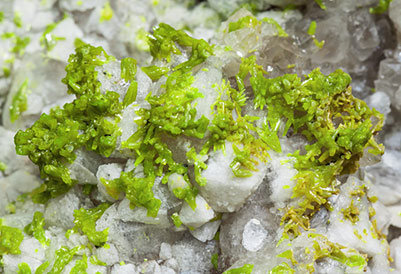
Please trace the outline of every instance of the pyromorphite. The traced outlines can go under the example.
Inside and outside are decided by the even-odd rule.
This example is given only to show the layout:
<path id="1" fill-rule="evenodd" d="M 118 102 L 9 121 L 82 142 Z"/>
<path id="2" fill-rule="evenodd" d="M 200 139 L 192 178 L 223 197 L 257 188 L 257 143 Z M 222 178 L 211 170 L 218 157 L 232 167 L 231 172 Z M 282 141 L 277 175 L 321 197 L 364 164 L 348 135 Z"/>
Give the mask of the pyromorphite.
<path id="1" fill-rule="evenodd" d="M 104 93 L 100 92 L 101 83 L 98 81 L 96 67 L 104 65 L 115 58 L 110 56 L 100 47 L 94 47 L 83 43 L 69 59 L 69 63 L 66 68 L 67 75 L 62 81 L 68 86 L 68 92 L 77 95 L 73 102 L 65 104 L 62 108 L 53 108 L 49 114 L 43 114 L 31 127 L 24 131 L 20 130 L 15 136 L 16 152 L 21 155 L 28 155 L 31 160 L 39 166 L 45 186 L 36 190 L 32 200 L 39 202 L 45 202 L 50 198 L 55 197 L 65 192 L 76 183 L 70 176 L 67 166 L 75 160 L 75 150 L 82 147 L 107 157 L 115 150 L 117 137 L 121 134 L 117 125 L 123 105 L 119 100 L 119 96 L 116 92 L 108 91 Z"/>
<path id="2" fill-rule="evenodd" d="M 33 235 L 42 245 L 49 245 L 51 240 L 47 240 L 45 236 L 44 226 L 45 224 L 44 220 L 43 213 L 39 212 L 35 212 L 32 223 L 28 224 L 24 229 L 24 232 L 29 235 Z"/>
<path id="3" fill-rule="evenodd" d="M 21 274 L 31 274 L 31 270 L 28 264 L 26 263 L 21 263 L 19 264 L 18 265 L 18 272 L 16 273 Z"/>
<path id="4" fill-rule="evenodd" d="M 135 59 L 131 58 L 125 58 L 121 60 L 121 78 L 125 80 L 126 81 L 130 81 L 130 85 L 124 98 L 123 101 L 124 106 L 128 106 L 136 100 L 138 85 L 136 81 L 135 82 L 135 77 L 137 70 L 137 63 Z"/>
<path id="5" fill-rule="evenodd" d="M 21 243 L 24 238 L 22 231 L 20 229 L 12 227 L 2 225 L 2 221 L 0 218 L 0 256 L 4 255 L 5 254 L 20 254 L 21 252 L 19 247 Z"/>
<path id="6" fill-rule="evenodd" d="M 282 223 L 285 227 L 285 236 L 288 232 L 294 236 L 300 235 L 300 228 L 309 230 L 309 218 L 323 206 L 330 208 L 328 199 L 332 194 L 337 192 L 336 185 L 336 176 L 355 172 L 359 167 L 358 161 L 363 155 L 365 148 L 371 148 L 369 152 L 375 154 L 383 154 L 383 146 L 376 143 L 374 136 L 380 131 L 383 124 L 383 116 L 376 111 L 369 108 L 366 103 L 352 96 L 350 84 L 352 78 L 343 71 L 338 70 L 326 76 L 316 69 L 302 79 L 293 73 L 274 78 L 265 78 L 264 71 L 255 63 L 255 57 L 250 57 L 243 60 L 237 80 L 238 85 L 241 89 L 246 75 L 250 73 L 250 81 L 254 95 L 254 107 L 267 110 L 266 121 L 273 130 L 285 120 L 284 136 L 291 127 L 293 132 L 301 134 L 309 141 L 310 145 L 305 146 L 305 153 L 296 150 L 292 155 L 295 159 L 293 167 L 299 171 L 295 177 L 296 185 L 293 190 L 293 198 L 299 198 L 299 206 L 287 209 L 282 219 Z M 263 140 L 263 131 L 258 131 L 261 135 Z M 341 121 L 338 125 L 334 120 Z"/>
<path id="7" fill-rule="evenodd" d="M 251 274 L 254 267 L 254 265 L 250 264 L 246 264 L 239 268 L 237 268 L 231 269 L 224 272 L 223 274 Z"/>
<path id="8" fill-rule="evenodd" d="M 13 123 L 19 118 L 20 114 L 27 110 L 28 104 L 27 106 L 28 84 L 28 80 L 26 79 L 15 94 L 12 99 L 12 102 L 9 108 L 10 120 Z"/>
<path id="9" fill-rule="evenodd" d="M 53 274 L 60 273 L 64 268 L 72 259 L 75 254 L 80 250 L 84 248 L 81 246 L 77 246 L 71 249 L 63 245 L 60 249 L 56 250 L 55 255 L 55 260 L 52 268 L 49 273 Z"/>
<path id="10" fill-rule="evenodd" d="M 70 273 L 73 274 L 82 274 L 87 273 L 86 270 L 88 266 L 87 260 L 87 256 L 88 255 L 84 254 L 81 260 L 77 260 L 73 268 L 72 268 Z"/>
<path id="11" fill-rule="evenodd" d="M 99 19 L 101 24 L 104 21 L 110 21 L 113 16 L 113 11 L 111 7 L 109 2 L 107 1 L 104 6 L 101 10 L 100 19 Z"/>
<path id="12" fill-rule="evenodd" d="M 102 181 L 106 188 L 109 194 L 113 197 L 117 197 L 120 192 L 126 193 L 126 198 L 130 201 L 130 205 L 133 209 L 137 206 L 141 206 L 147 208 L 147 215 L 152 217 L 156 217 L 161 204 L 161 202 L 159 199 L 155 198 L 152 189 L 154 182 L 155 178 L 151 176 L 143 178 L 138 178 L 133 175 L 133 172 L 122 172 L 120 178 L 108 181 L 103 179 Z"/>
<path id="13" fill-rule="evenodd" d="M 75 224 L 73 228 L 67 232 L 67 236 L 72 232 L 78 232 L 80 231 L 88 237 L 89 241 L 91 241 L 94 245 L 99 246 L 106 242 L 108 233 L 108 228 L 102 231 L 96 231 L 96 221 L 102 216 L 104 212 L 110 205 L 105 203 L 91 209 L 86 209 L 82 208 L 74 211 L 74 219 L 75 217 L 74 224 Z"/>
<path id="14" fill-rule="evenodd" d="M 286 263 L 284 262 L 274 267 L 269 273 L 270 274 L 293 274 L 296 272 Z"/>

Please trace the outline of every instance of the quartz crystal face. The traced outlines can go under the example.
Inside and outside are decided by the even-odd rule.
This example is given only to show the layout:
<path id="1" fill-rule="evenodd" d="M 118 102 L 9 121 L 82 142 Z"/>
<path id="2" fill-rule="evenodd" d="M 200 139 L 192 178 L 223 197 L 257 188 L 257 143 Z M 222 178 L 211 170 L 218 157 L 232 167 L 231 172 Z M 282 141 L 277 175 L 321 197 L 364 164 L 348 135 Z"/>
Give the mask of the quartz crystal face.
<path id="1" fill-rule="evenodd" d="M 7 0 L 0 3 L 0 253 L 0 273 L 367 273 L 401 273 L 401 164 L 401 0 L 315 1 L 293 0 L 212 0 L 202 1 L 180 0 L 147 1 L 139 0 Z"/>

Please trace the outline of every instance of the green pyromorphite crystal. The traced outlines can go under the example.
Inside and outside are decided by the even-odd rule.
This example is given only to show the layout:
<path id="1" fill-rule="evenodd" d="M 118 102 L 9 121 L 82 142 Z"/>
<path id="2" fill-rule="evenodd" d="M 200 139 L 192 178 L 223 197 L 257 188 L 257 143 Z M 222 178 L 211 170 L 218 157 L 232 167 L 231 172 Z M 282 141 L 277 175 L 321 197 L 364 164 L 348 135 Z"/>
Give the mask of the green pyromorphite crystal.
<path id="1" fill-rule="evenodd" d="M 161 204 L 161 201 L 155 198 L 152 189 L 154 182 L 155 178 L 151 176 L 143 178 L 134 177 L 133 172 L 122 172 L 120 178 L 112 180 L 101 180 L 105 187 L 109 195 L 118 200 L 119 193 L 122 192 L 126 193 L 126 197 L 130 202 L 131 209 L 137 207 L 135 206 L 140 206 L 144 207 L 148 210 L 147 213 L 148 216 L 156 217 Z"/>
<path id="2" fill-rule="evenodd" d="M 252 16 L 247 16 L 240 18 L 238 21 L 229 23 L 228 32 L 232 32 L 240 29 L 247 28 L 254 28 L 261 25 L 263 21 L 275 27 L 277 31 L 276 35 L 280 36 L 281 37 L 287 37 L 288 35 L 283 28 L 279 25 L 277 21 L 272 18 L 263 18 L 260 22 L 256 17 Z"/>
<path id="3" fill-rule="evenodd" d="M 18 272 L 16 273 L 21 274 L 30 274 L 32 273 L 30 268 L 28 264 L 26 263 L 22 263 L 18 264 Z"/>
<path id="4" fill-rule="evenodd" d="M 270 129 L 277 129 L 279 123 L 285 123 L 284 136 L 291 127 L 293 132 L 301 134 L 309 141 L 310 145 L 305 146 L 306 153 L 296 152 L 292 155 L 295 159 L 294 166 L 299 172 L 295 177 L 296 185 L 293 190 L 293 198 L 299 198 L 299 206 L 288 209 L 281 222 L 285 225 L 285 234 L 290 233 L 296 236 L 300 233 L 300 228 L 309 229 L 309 218 L 323 206 L 330 208 L 328 199 L 336 190 L 336 176 L 355 172 L 359 167 L 358 161 L 367 148 L 372 154 L 383 154 L 383 146 L 376 143 L 374 136 L 381 129 L 383 122 L 383 116 L 375 110 L 370 109 L 363 101 L 352 96 L 350 84 L 351 80 L 349 75 L 340 70 L 334 72 L 327 76 L 322 74 L 318 69 L 313 71 L 303 80 L 296 75 L 288 74 L 275 78 L 266 78 L 262 69 L 256 64 L 254 56 L 243 60 L 237 80 L 238 86 L 243 87 L 244 78 L 249 72 L 251 85 L 254 93 L 254 107 L 267 110 L 266 120 Z"/>
<path id="5" fill-rule="evenodd" d="M 228 270 L 223 273 L 224 274 L 251 274 L 254 267 L 254 265 L 250 264 L 246 264 L 242 266 L 243 267 Z"/>
<path id="6" fill-rule="evenodd" d="M 182 225 L 182 222 L 179 217 L 178 213 L 173 213 L 171 216 L 171 218 L 175 226 L 178 228 Z"/>
<path id="7" fill-rule="evenodd" d="M 64 37 L 60 37 L 53 34 L 52 35 L 52 31 L 57 27 L 57 25 L 62 21 L 58 22 L 47 25 L 40 39 L 40 42 L 41 46 L 45 48 L 47 52 L 53 50 L 56 45 L 58 41 L 62 41 L 67 39 Z"/>
<path id="8" fill-rule="evenodd" d="M 284 262 L 276 266 L 271 270 L 270 270 L 269 274 L 293 274 L 296 272 L 286 263 Z"/>
<path id="9" fill-rule="evenodd" d="M 213 53 L 213 47 L 203 40 L 194 39 L 181 30 L 176 30 L 166 24 L 160 24 L 149 38 L 150 51 L 154 58 L 170 60 L 172 54 L 181 54 L 177 46 L 188 47 L 192 49 L 189 60 L 174 67 L 169 75 L 167 70 L 162 70 L 162 74 L 166 75 L 167 79 L 162 92 L 156 96 L 149 93 L 146 99 L 150 105 L 150 108 L 141 108 L 137 112 L 140 119 L 136 120 L 139 129 L 127 141 L 123 143 L 123 147 L 130 149 L 135 153 L 136 165 L 140 164 L 144 166 L 144 178 L 135 178 L 132 173 L 122 173 L 119 179 L 111 181 L 102 180 L 110 194 L 116 198 L 121 191 L 126 193 L 127 198 L 131 201 L 131 206 L 143 206 L 148 209 L 148 216 L 156 216 L 161 202 L 154 198 L 152 188 L 155 178 L 164 174 L 163 183 L 167 182 L 169 174 L 187 174 L 187 168 L 181 164 L 175 162 L 172 156 L 172 152 L 162 140 L 162 136 L 168 135 L 173 136 L 183 135 L 194 138 L 203 139 L 210 120 L 203 116 L 199 119 L 195 119 L 197 110 L 191 105 L 195 99 L 203 96 L 197 89 L 191 86 L 194 80 L 191 71 L 193 67 L 205 61 L 207 57 Z M 175 193 L 191 204 L 190 193 Z M 143 71 L 153 74 L 152 70 L 157 68 L 147 69 Z M 144 193 L 139 196 L 139 192 Z M 154 75 L 155 78 L 161 77 Z"/>
<path id="10" fill-rule="evenodd" d="M 9 254 L 20 254 L 21 252 L 19 248 L 19 247 L 21 243 L 24 238 L 22 231 L 20 229 L 12 227 L 2 225 L 2 221 L 0 218 L 0 258 L 2 255 Z"/>
<path id="11" fill-rule="evenodd" d="M 14 15 L 13 21 L 15 25 L 17 28 L 21 28 L 23 25 L 21 15 L 19 12 L 15 12 Z"/>
<path id="12" fill-rule="evenodd" d="M 210 151 L 224 149 L 227 141 L 231 143 L 235 156 L 230 166 L 236 177 L 249 177 L 256 171 L 259 163 L 268 161 L 269 149 L 281 153 L 280 135 L 300 134 L 309 142 L 303 153 L 297 151 L 292 154 L 294 168 L 298 171 L 292 196 L 299 203 L 284 211 L 282 222 L 284 229 L 283 237 L 296 237 L 304 230 L 309 229 L 309 220 L 322 207 L 331 208 L 328 199 L 336 191 L 336 179 L 338 175 L 349 174 L 358 170 L 358 162 L 364 152 L 379 154 L 383 153 L 383 147 L 375 142 L 374 136 L 381 128 L 383 121 L 380 114 L 352 96 L 349 75 L 339 70 L 325 76 L 317 68 L 301 79 L 298 75 L 289 74 L 269 79 L 262 67 L 257 64 L 255 55 L 243 59 L 236 77 L 236 86 L 231 86 L 230 82 L 215 83 L 217 99 L 211 106 L 214 115 L 211 121 L 203 116 L 198 119 L 194 101 L 204 96 L 193 85 L 192 70 L 213 54 L 214 47 L 203 40 L 192 38 L 182 30 L 176 30 L 166 24 L 159 24 L 148 37 L 150 53 L 162 65 L 141 68 L 154 82 L 165 76 L 165 81 L 156 94 L 149 93 L 146 100 L 150 106 L 136 111 L 138 130 L 121 146 L 131 151 L 136 165 L 143 165 L 143 175 L 136 177 L 134 171 L 120 173 L 120 179 L 101 180 L 110 196 L 117 199 L 124 193 L 132 208 L 140 205 L 147 209 L 148 216 L 156 217 L 161 203 L 154 195 L 152 190 L 157 177 L 163 177 L 162 183 L 167 183 L 170 174 L 177 174 L 187 181 L 189 187 L 173 189 L 175 196 L 186 201 L 191 207 L 195 208 L 196 188 L 189 183 L 188 167 L 174 160 L 172 150 L 164 140 L 181 136 L 193 139 L 201 139 L 204 145 L 200 148 L 190 147 L 187 153 L 187 163 L 194 166 L 194 179 L 202 187 L 208 182 L 200 175 L 207 167 L 205 162 Z M 39 167 L 45 183 L 32 193 L 34 201 L 44 201 L 65 192 L 76 183 L 69 175 L 68 165 L 75 160 L 75 149 L 84 148 L 107 157 L 114 151 L 119 130 L 117 125 L 122 109 L 135 101 L 137 90 L 135 78 L 137 68 L 135 59 L 128 58 L 121 60 L 121 78 L 131 85 L 123 99 L 114 91 L 100 92 L 101 85 L 97 78 L 96 68 L 114 59 L 101 50 L 78 41 L 76 53 L 70 57 L 66 70 L 67 74 L 63 81 L 68 87 L 68 92 L 76 95 L 74 101 L 43 115 L 31 128 L 17 133 L 15 140 L 17 153 L 28 156 Z M 94 245 L 101 245 L 107 241 L 107 230 L 97 232 L 94 225 L 109 205 L 102 205 L 93 209 L 75 211 L 75 225 L 72 231 L 85 233 Z M 229 26 L 230 31 L 263 23 L 251 17 L 246 17 Z M 264 112 L 261 123 L 255 123 L 261 118 L 243 114 L 247 102 Z M 189 52 L 189 59 L 183 63 L 173 66 L 172 58 L 180 54 L 183 47 Z M 253 265 L 247 265 L 227 273 L 251 273 Z M 342 257 L 338 259 L 347 264 L 358 263 L 359 258 Z M 266 18 L 265 22 L 276 25 L 278 35 L 287 36 L 278 24 Z M 62 249 L 59 258 L 66 256 L 71 259 L 75 251 Z M 247 98 L 246 82 L 251 84 L 252 98 Z M 309 32 L 312 36 L 316 29 L 313 23 Z M 179 225 L 179 219 L 173 214 L 174 224 Z M 283 263 L 277 271 L 286 267 Z"/>
<path id="13" fill-rule="evenodd" d="M 257 20 L 257 18 L 253 16 L 247 16 L 240 18 L 238 21 L 229 23 L 229 27 L 228 31 L 231 32 L 244 28 L 254 28 L 260 24 L 259 20 Z"/>
<path id="14" fill-rule="evenodd" d="M 216 269 L 217 271 L 218 267 L 218 261 L 219 257 L 218 253 L 214 253 L 211 258 L 211 262 L 215 270 Z"/>
<path id="15" fill-rule="evenodd" d="M 11 50 L 11 52 L 17 55 L 21 56 L 23 55 L 25 51 L 24 51 L 27 46 L 30 42 L 30 38 L 29 37 L 25 37 L 23 38 L 19 36 L 15 36 L 14 42 L 14 46 Z"/>
<path id="16" fill-rule="evenodd" d="M 39 167 L 41 176 L 45 181 L 43 185 L 33 193 L 33 201 L 38 202 L 45 202 L 50 198 L 55 197 L 65 192 L 76 183 L 70 176 L 67 166 L 76 159 L 75 150 L 83 147 L 107 157 L 113 152 L 116 146 L 117 136 L 121 134 L 117 125 L 123 105 L 120 101 L 117 93 L 109 90 L 103 94 L 100 90 L 101 84 L 97 79 L 96 67 L 102 66 L 115 58 L 107 55 L 102 48 L 84 44 L 77 48 L 75 54 L 71 55 L 66 69 L 67 75 L 62 81 L 68 86 L 68 93 L 75 94 L 76 98 L 73 102 L 65 104 L 62 108 L 53 108 L 49 114 L 43 114 L 31 127 L 24 131 L 18 131 L 15 137 L 16 150 L 17 154 L 26 155 Z"/>
<path id="17" fill-rule="evenodd" d="M 81 260 L 77 260 L 73 268 L 71 269 L 70 274 L 83 274 L 87 273 L 86 270 L 88 266 L 87 260 L 87 256 L 88 255 L 84 254 Z"/>
<path id="18" fill-rule="evenodd" d="M 163 76 L 167 74 L 167 73 L 171 70 L 167 67 L 149 66 L 148 67 L 144 67 L 140 68 L 153 80 L 151 81 L 156 81 L 160 79 Z"/>
<path id="19" fill-rule="evenodd" d="M 125 80 L 125 81 L 129 81 L 131 82 L 126 94 L 123 100 L 123 105 L 126 106 L 130 105 L 132 103 L 136 100 L 138 85 L 136 81 L 135 82 L 135 77 L 137 70 L 136 60 L 132 58 L 125 58 L 121 60 L 121 78 Z"/>
<path id="20" fill-rule="evenodd" d="M 113 11 L 110 5 L 110 3 L 108 0 L 104 5 L 102 9 L 101 10 L 100 19 L 100 23 L 111 20 L 113 16 Z"/>
<path id="21" fill-rule="evenodd" d="M 326 10 L 326 6 L 324 5 L 323 0 L 315 0 L 315 1 L 319 6 L 321 9 Z"/>
<path id="22" fill-rule="evenodd" d="M 4 163 L 0 161 L 0 171 L 3 172 L 7 169 L 7 165 Z"/>
<path id="23" fill-rule="evenodd" d="M 49 261 L 46 261 L 38 267 L 35 272 L 35 274 L 41 274 L 45 273 L 46 269 L 49 267 L 50 263 Z"/>
<path id="24" fill-rule="evenodd" d="M 42 245 L 48 245 L 50 244 L 50 240 L 46 239 L 45 234 L 44 228 L 45 222 L 43 215 L 43 213 L 39 212 L 35 212 L 33 217 L 33 221 L 24 228 L 24 232 L 29 235 L 33 235 Z"/>
<path id="25" fill-rule="evenodd" d="M 213 47 L 202 39 L 196 39 L 191 37 L 182 30 L 177 30 L 166 24 L 162 23 L 155 27 L 152 35 L 148 35 L 149 44 L 150 46 L 150 52 L 154 58 L 161 59 L 171 60 L 171 54 L 181 54 L 181 53 L 177 45 L 184 47 L 190 47 L 192 50 L 189 60 L 182 63 L 175 68 L 175 70 L 180 69 L 187 72 L 197 65 L 203 63 L 209 56 L 213 54 Z"/>
<path id="26" fill-rule="evenodd" d="M 83 249 L 83 247 L 81 246 L 77 246 L 71 249 L 63 245 L 60 249 L 56 250 L 55 255 L 55 260 L 52 268 L 49 273 L 52 274 L 57 274 L 62 272 L 64 268 L 72 259 L 77 252 Z"/>
<path id="27" fill-rule="evenodd" d="M 13 96 L 11 104 L 9 108 L 10 120 L 13 123 L 19 118 L 20 114 L 27 110 L 28 104 L 27 106 L 28 84 L 28 80 L 26 79 L 20 87 L 14 96 Z"/>
<path id="28" fill-rule="evenodd" d="M 74 227 L 66 233 L 68 237 L 71 232 L 81 232 L 87 236 L 90 242 L 96 246 L 100 246 L 107 241 L 108 232 L 108 228 L 102 231 L 96 231 L 96 221 L 102 216 L 104 212 L 110 205 L 108 204 L 102 204 L 92 209 L 86 209 L 82 208 L 74 211 Z"/>
<path id="29" fill-rule="evenodd" d="M 376 7 L 374 7 L 370 8 L 370 13 L 375 14 L 381 14 L 387 11 L 392 0 L 379 0 L 379 2 Z"/>

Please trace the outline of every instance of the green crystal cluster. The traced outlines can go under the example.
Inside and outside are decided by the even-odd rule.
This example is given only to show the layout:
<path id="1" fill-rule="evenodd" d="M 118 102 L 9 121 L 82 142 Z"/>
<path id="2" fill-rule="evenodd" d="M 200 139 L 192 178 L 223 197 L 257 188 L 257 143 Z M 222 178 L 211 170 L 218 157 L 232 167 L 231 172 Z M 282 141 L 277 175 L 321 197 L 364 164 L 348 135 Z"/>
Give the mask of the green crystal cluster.
<path id="1" fill-rule="evenodd" d="M 273 78 L 258 64 L 256 55 L 251 55 L 242 59 L 235 81 L 224 80 L 215 86 L 217 100 L 211 105 L 213 118 L 209 120 L 204 116 L 197 118 L 197 110 L 193 101 L 204 96 L 192 85 L 194 81 L 193 70 L 215 52 L 215 47 L 200 39 L 192 38 L 182 30 L 176 30 L 166 24 L 160 24 L 148 38 L 150 54 L 166 66 L 150 66 L 141 68 L 154 82 L 165 76 L 165 82 L 157 94 L 148 93 L 146 100 L 150 107 L 139 108 L 136 113 L 138 130 L 121 145 L 129 150 L 135 160 L 135 166 L 143 165 L 143 176 L 137 176 L 133 170 L 122 172 L 119 178 L 112 180 L 101 180 L 108 194 L 116 200 L 124 193 L 132 208 L 139 206 L 146 208 L 148 216 L 156 217 L 162 202 L 154 197 L 153 188 L 157 177 L 162 177 L 162 183 L 167 183 L 170 175 L 180 174 L 188 187 L 173 190 L 175 196 L 186 201 L 194 210 L 197 187 L 191 183 L 188 166 L 174 160 L 174 153 L 164 140 L 166 136 L 175 138 L 181 136 L 203 141 L 201 149 L 190 147 L 187 153 L 187 163 L 194 167 L 194 182 L 203 187 L 207 182 L 201 172 L 207 168 L 207 157 L 211 151 L 224 150 L 227 142 L 232 143 L 235 158 L 230 165 L 235 177 L 251 177 L 259 165 L 269 161 L 269 151 L 282 152 L 280 139 L 297 135 L 301 136 L 308 142 L 303 151 L 296 151 L 291 155 L 293 167 L 297 170 L 292 198 L 297 199 L 297 205 L 285 208 L 281 223 L 284 227 L 283 238 L 293 238 L 310 229 L 310 219 L 323 207 L 331 209 L 328 198 L 337 192 L 337 177 L 344 174 L 350 174 L 358 171 L 360 158 L 366 153 L 383 154 L 383 146 L 378 144 L 374 138 L 384 124 L 382 115 L 351 94 L 351 77 L 340 69 L 326 76 L 317 68 L 302 78 L 295 74 L 288 74 Z M 77 148 L 99 153 L 102 157 L 109 157 L 116 148 L 117 138 L 121 133 L 118 124 L 122 110 L 136 101 L 138 85 L 135 79 L 137 68 L 136 60 L 127 57 L 121 61 L 121 78 L 130 84 L 124 98 L 114 91 L 102 92 L 96 68 L 115 60 L 101 48 L 79 43 L 75 53 L 70 56 L 63 82 L 68 88 L 68 93 L 75 95 L 75 100 L 44 114 L 27 130 L 18 132 L 15 137 L 16 150 L 19 155 L 27 155 L 39 168 L 44 182 L 41 187 L 31 192 L 33 201 L 43 203 L 66 192 L 78 182 L 70 177 L 68 166 L 75 161 Z M 109 205 L 102 204 L 92 209 L 81 209 L 74 212 L 75 226 L 70 232 L 83 232 L 94 246 L 102 246 L 107 240 L 108 230 L 96 231 L 95 224 Z M 327 243 L 328 248 L 320 248 L 317 241 L 315 247 L 316 260 L 327 257 L 351 266 L 360 262 L 360 258 L 345 256 L 337 246 Z M 64 247 L 57 251 L 53 271 L 61 271 L 81 247 L 70 249 Z M 22 241 L 22 234 L 10 228 L 1 225 L 3 244 L 2 253 L 18 253 L 18 246 L 6 241 L 12 235 Z M 42 244 L 47 244 L 43 229 L 43 215 L 35 214 L 33 222 L 25 228 L 27 234 L 34 235 Z M 253 28 L 261 24 L 255 17 L 248 16 L 229 24 L 230 33 L 245 27 Z M 188 60 L 169 68 L 176 55 L 182 54 L 182 48 L 190 52 Z M 263 113 L 262 118 L 245 114 L 244 108 L 248 103 Z M 245 265 L 239 269 L 233 269 L 226 273 L 251 273 L 253 265 Z M 77 262 L 73 270 L 77 273 L 87 268 L 87 258 Z M 275 267 L 271 273 L 291 272 L 288 264 L 284 263 Z M 277 27 L 278 35 L 283 37 L 287 34 L 271 20 L 264 21 Z M 18 99 L 18 104 L 20 113 L 24 108 L 24 99 Z M 172 214 L 176 226 L 182 225 L 177 215 Z"/>

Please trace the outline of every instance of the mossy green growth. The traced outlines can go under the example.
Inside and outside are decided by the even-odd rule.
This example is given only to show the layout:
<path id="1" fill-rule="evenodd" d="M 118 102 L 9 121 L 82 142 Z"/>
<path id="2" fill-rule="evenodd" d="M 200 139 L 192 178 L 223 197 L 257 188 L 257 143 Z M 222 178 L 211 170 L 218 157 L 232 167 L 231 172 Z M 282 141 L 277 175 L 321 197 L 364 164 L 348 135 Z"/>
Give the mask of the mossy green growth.
<path id="1" fill-rule="evenodd" d="M 4 19 L 4 12 L 1 12 L 0 10 L 0 23 L 2 23 Z"/>
<path id="2" fill-rule="evenodd" d="M 389 6 L 392 1 L 393 0 L 379 0 L 379 4 L 378 2 L 377 6 L 370 8 L 370 13 L 375 14 L 380 14 L 384 13 L 388 10 Z"/>
<path id="3" fill-rule="evenodd" d="M 104 211 L 111 205 L 104 203 L 94 208 L 88 209 L 82 208 L 74 211 L 74 226 L 72 229 L 68 230 L 66 236 L 69 236 L 70 233 L 76 233 L 81 232 L 88 237 L 89 241 L 96 246 L 100 246 L 104 244 L 107 240 L 108 232 L 108 228 L 102 231 L 96 231 L 96 221 L 102 216 Z"/>
<path id="4" fill-rule="evenodd" d="M 28 106 L 28 103 L 27 96 L 29 92 L 28 85 L 28 79 L 26 79 L 22 84 L 14 96 L 13 96 L 11 104 L 9 108 L 10 120 L 13 123 L 17 120 L 22 113 L 27 110 Z"/>
<path id="5" fill-rule="evenodd" d="M 23 263 L 18 264 L 18 272 L 16 273 L 21 274 L 30 274 L 32 273 L 30 267 L 27 263 L 23 262 Z"/>
<path id="6" fill-rule="evenodd" d="M 83 249 L 83 246 L 77 246 L 73 248 L 69 249 L 68 247 L 64 246 L 63 245 L 60 249 L 56 250 L 55 255 L 55 260 L 52 268 L 49 273 L 50 274 L 57 274 L 62 272 L 64 268 L 72 259 L 77 252 Z"/>
<path id="7" fill-rule="evenodd" d="M 243 267 L 228 270 L 222 273 L 225 274 L 251 274 L 254 267 L 254 265 L 250 264 L 246 264 L 242 266 Z"/>
<path id="8" fill-rule="evenodd" d="M 21 230 L 17 228 L 2 225 L 2 221 L 0 218 L 0 258 L 2 255 L 9 254 L 20 254 L 21 252 L 19 247 L 24 238 L 24 236 Z"/>
<path id="9" fill-rule="evenodd" d="M 35 212 L 33 218 L 32 223 L 28 224 L 24 229 L 24 232 L 29 235 L 33 235 L 44 247 L 45 245 L 49 246 L 50 242 L 50 240 L 45 238 L 45 232 L 44 228 L 45 222 L 43 215 L 43 213 L 39 212 Z"/>
<path id="10" fill-rule="evenodd" d="M 76 183 L 70 176 L 68 167 L 76 158 L 75 150 L 82 148 L 96 152 L 107 157 L 113 152 L 116 146 L 117 138 L 121 133 L 117 125 L 123 105 L 120 101 L 119 95 L 115 92 L 109 91 L 102 93 L 100 89 L 101 84 L 97 79 L 96 67 L 101 66 L 115 59 L 110 56 L 100 47 L 95 47 L 82 43 L 70 57 L 69 63 L 66 67 L 66 77 L 61 81 L 68 86 L 68 93 L 74 94 L 76 98 L 73 102 L 67 103 L 61 108 L 57 107 L 51 110 L 49 114 L 43 114 L 31 127 L 24 131 L 18 131 L 14 139 L 17 155 L 28 155 L 31 161 L 38 165 L 42 177 L 45 181 L 43 185 L 32 193 L 33 201 L 44 203 L 49 199 L 64 193 Z"/>

